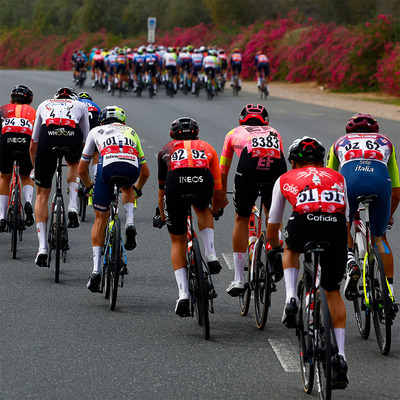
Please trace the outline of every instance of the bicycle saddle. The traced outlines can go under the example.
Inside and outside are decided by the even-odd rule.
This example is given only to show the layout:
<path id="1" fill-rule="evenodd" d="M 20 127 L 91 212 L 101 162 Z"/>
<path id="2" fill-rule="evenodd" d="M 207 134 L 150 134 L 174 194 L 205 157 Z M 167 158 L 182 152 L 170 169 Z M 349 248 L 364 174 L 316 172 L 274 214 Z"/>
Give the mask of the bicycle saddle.
<path id="1" fill-rule="evenodd" d="M 70 150 L 68 147 L 57 147 L 57 146 L 52 148 L 52 152 L 58 157 L 65 156 L 63 155 L 69 154 Z"/>
<path id="2" fill-rule="evenodd" d="M 114 185 L 114 184 L 119 188 L 123 187 L 127 187 L 131 186 L 131 183 L 129 179 L 125 176 L 121 176 L 115 175 L 117 176 L 112 176 L 109 181 Z"/>
<path id="3" fill-rule="evenodd" d="M 190 193 L 192 194 L 186 194 L 181 196 L 181 201 L 187 206 L 192 205 L 195 200 L 199 199 L 199 196 L 196 194 Z"/>
<path id="4" fill-rule="evenodd" d="M 12 151 L 11 154 L 12 159 L 18 161 L 22 160 L 24 156 L 25 153 L 21 151 Z"/>
<path id="5" fill-rule="evenodd" d="M 378 197 L 377 195 L 373 194 L 369 195 L 362 195 L 358 197 L 357 198 L 357 202 L 360 203 L 371 203 L 375 201 Z"/>
<path id="6" fill-rule="evenodd" d="M 331 244 L 329 242 L 325 241 L 309 241 L 304 247 L 304 252 L 306 253 L 314 250 L 319 251 L 327 250 L 331 248 Z"/>

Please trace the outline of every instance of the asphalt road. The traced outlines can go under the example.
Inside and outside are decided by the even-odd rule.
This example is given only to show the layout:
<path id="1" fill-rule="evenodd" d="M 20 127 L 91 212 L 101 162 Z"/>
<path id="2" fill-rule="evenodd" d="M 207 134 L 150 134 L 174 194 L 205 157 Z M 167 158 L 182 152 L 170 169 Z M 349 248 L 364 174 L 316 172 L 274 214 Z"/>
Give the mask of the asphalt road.
<path id="1" fill-rule="evenodd" d="M 199 326 L 191 318 L 181 319 L 174 314 L 177 289 L 170 261 L 170 240 L 166 230 L 152 229 L 152 219 L 157 201 L 157 173 L 156 156 L 159 150 L 169 139 L 169 124 L 179 116 L 189 115 L 199 122 L 201 138 L 211 143 L 220 155 L 225 134 L 238 123 L 238 113 L 244 104 L 259 101 L 256 94 L 241 92 L 236 99 L 229 90 L 210 102 L 203 95 L 198 99 L 179 94 L 172 100 L 161 89 L 156 98 L 135 98 L 131 93 L 121 98 L 90 91 L 101 108 L 115 103 L 126 110 L 128 124 L 135 128 L 141 138 L 151 175 L 143 191 L 135 217 L 138 234 L 138 248 L 128 254 L 129 274 L 124 288 L 120 290 L 116 310 L 111 312 L 104 297 L 87 291 L 86 282 L 92 268 L 90 233 L 94 215 L 90 209 L 87 220 L 78 229 L 69 229 L 71 250 L 67 254 L 67 263 L 61 265 L 60 284 L 54 284 L 54 269 L 40 269 L 33 263 L 38 244 L 34 227 L 28 228 L 18 249 L 17 260 L 12 260 L 9 234 L 1 233 L 0 251 L 0 399 L 256 399 L 298 399 L 317 398 L 316 387 L 309 398 L 302 389 L 294 332 L 285 328 L 280 322 L 284 303 L 284 283 L 280 282 L 272 300 L 272 306 L 265 331 L 258 331 L 255 325 L 252 308 L 246 318 L 240 315 L 237 301 L 224 292 L 234 274 L 224 260 L 231 252 L 231 237 L 234 215 L 232 203 L 215 227 L 217 253 L 223 264 L 223 271 L 213 280 L 219 295 L 215 302 L 215 314 L 211 318 L 211 341 L 205 341 Z M 358 333 L 351 304 L 347 303 L 348 309 L 346 344 L 350 383 L 347 390 L 333 393 L 333 398 L 354 399 L 397 399 L 400 370 L 400 322 L 398 317 L 392 329 L 392 350 L 387 358 L 379 353 L 373 329 L 368 341 L 363 340 Z M 344 132 L 345 123 L 352 114 L 361 110 L 341 110 L 275 98 L 271 84 L 271 95 L 265 103 L 270 113 L 270 124 L 281 133 L 286 148 L 297 138 L 306 134 L 320 138 L 327 148 Z M 9 71 L 2 70 L 0 74 L 0 104 L 9 103 L 9 93 L 14 85 L 20 83 L 28 84 L 34 91 L 34 108 L 46 98 L 51 97 L 58 87 L 72 85 L 70 72 Z M 381 132 L 389 133 L 396 147 L 400 149 L 399 122 L 380 119 Z M 396 260 L 400 260 L 399 227 L 397 222 L 388 234 Z M 400 296 L 397 264 L 396 269 L 395 292 Z"/>

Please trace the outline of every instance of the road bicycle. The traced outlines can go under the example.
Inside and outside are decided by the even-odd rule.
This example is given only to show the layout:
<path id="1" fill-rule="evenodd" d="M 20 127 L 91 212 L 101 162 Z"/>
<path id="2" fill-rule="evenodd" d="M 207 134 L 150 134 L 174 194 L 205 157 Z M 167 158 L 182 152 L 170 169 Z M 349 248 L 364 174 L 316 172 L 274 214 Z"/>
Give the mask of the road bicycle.
<path id="1" fill-rule="evenodd" d="M 264 99 L 265 100 L 269 94 L 267 87 L 267 82 L 263 71 L 262 75 L 261 82 L 259 89 L 260 99 Z"/>
<path id="2" fill-rule="evenodd" d="M 262 215 L 263 205 L 261 193 L 266 184 L 260 184 L 258 188 L 260 199 L 260 205 L 258 209 L 254 204 L 248 225 L 249 237 L 249 244 L 246 259 L 244 272 L 245 280 L 245 291 L 239 297 L 239 301 L 240 311 L 243 316 L 247 316 L 249 309 L 252 296 L 254 300 L 255 323 L 258 329 L 263 330 L 267 321 L 269 308 L 271 305 L 271 294 L 277 291 L 277 283 L 283 278 L 283 270 L 275 267 L 273 261 L 268 253 L 268 243 L 266 237 L 266 232 L 262 230 Z"/>
<path id="3" fill-rule="evenodd" d="M 190 310 L 192 317 L 195 316 L 198 323 L 202 328 L 204 336 L 206 340 L 210 340 L 210 328 L 209 313 L 214 314 L 214 305 L 213 300 L 218 296 L 214 288 L 209 269 L 202 257 L 198 240 L 194 228 L 191 207 L 196 196 L 191 194 L 181 196 L 181 199 L 188 210 L 187 227 L 187 267 L 188 283 L 190 303 Z"/>
<path id="4" fill-rule="evenodd" d="M 105 299 L 109 300 L 110 310 L 115 310 L 117 300 L 118 288 L 124 286 L 124 276 L 128 274 L 127 265 L 127 259 L 125 250 L 122 239 L 121 230 L 121 221 L 119 217 L 119 195 L 121 187 L 125 187 L 130 186 L 130 182 L 128 178 L 124 176 L 114 176 L 109 180 L 113 187 L 113 193 L 109 218 L 108 222 L 103 250 L 104 257 L 103 262 L 101 288 L 101 293 L 104 293 Z"/>
<path id="5" fill-rule="evenodd" d="M 166 94 L 172 98 L 174 98 L 173 97 L 175 93 L 173 81 L 172 74 L 167 72 L 166 75 L 165 86 L 166 84 Z"/>
<path id="6" fill-rule="evenodd" d="M 358 212 L 353 221 L 355 236 L 354 253 L 356 262 L 362 274 L 362 278 L 358 287 L 358 296 L 353 302 L 357 325 L 362 338 L 368 339 L 370 332 L 371 313 L 373 321 L 375 333 L 379 348 L 382 354 L 386 355 L 389 353 L 391 345 L 391 326 L 393 323 L 393 319 L 397 311 L 397 306 L 394 302 L 394 298 L 386 278 L 384 267 L 379 251 L 373 244 L 370 229 L 370 215 L 369 210 L 370 204 L 376 200 L 377 195 L 370 195 L 357 197 L 359 205 Z"/>
<path id="7" fill-rule="evenodd" d="M 319 287 L 320 267 L 320 254 L 332 246 L 327 242 L 308 242 L 304 248 L 304 252 L 303 273 L 298 283 L 297 289 L 297 293 L 299 300 L 299 310 L 296 325 L 296 334 L 298 338 L 298 343 L 300 366 L 304 391 L 308 394 L 312 392 L 314 380 L 314 371 L 317 379 L 318 393 L 320 399 L 331 399 L 331 393 L 332 389 L 344 389 L 348 383 L 333 381 L 332 361 L 338 356 L 338 348 L 335 334 L 331 319 L 325 292 L 323 288 Z"/>
<path id="8" fill-rule="evenodd" d="M 212 79 L 211 74 L 211 72 L 209 72 L 207 76 L 206 86 L 207 98 L 208 100 L 212 100 L 213 96 L 214 98 L 215 91 L 215 87 L 213 87 Z"/>
<path id="9" fill-rule="evenodd" d="M 21 199 L 21 190 L 22 186 L 21 184 L 19 163 L 24 155 L 24 153 L 20 151 L 13 151 L 10 156 L 14 159 L 12 177 L 10 186 L 9 197 L 7 212 L 7 222 L 8 230 L 11 234 L 11 244 L 12 258 L 16 259 L 18 240 L 22 241 L 23 232 L 25 229 L 25 214 Z"/>
<path id="10" fill-rule="evenodd" d="M 64 156 L 69 153 L 69 149 L 66 147 L 53 147 L 52 152 L 57 156 L 56 179 L 56 190 L 52 200 L 48 237 L 49 251 L 47 267 L 50 267 L 52 258 L 53 250 L 55 253 L 55 283 L 59 282 L 60 267 L 61 259 L 65 264 L 66 260 L 66 253 L 69 249 L 68 238 L 68 234 L 64 201 L 62 191 L 62 167 L 65 166 L 62 162 Z"/>
<path id="11" fill-rule="evenodd" d="M 239 79 L 236 68 L 234 71 L 233 82 L 233 87 L 232 85 L 233 92 L 233 96 L 238 96 L 240 89 L 241 89 L 239 83 Z"/>
<path id="12" fill-rule="evenodd" d="M 79 72 L 76 83 L 77 86 L 81 88 L 83 87 L 86 79 L 86 71 L 85 69 L 81 69 Z"/>
<path id="13" fill-rule="evenodd" d="M 84 222 L 86 218 L 86 214 L 87 208 L 88 206 L 92 206 L 92 199 L 91 194 L 92 196 L 93 189 L 90 190 L 90 192 L 89 197 L 85 195 L 84 191 L 85 187 L 82 181 L 80 180 L 79 179 L 78 194 L 77 202 L 78 210 L 78 217 L 79 215 L 81 221 Z"/>

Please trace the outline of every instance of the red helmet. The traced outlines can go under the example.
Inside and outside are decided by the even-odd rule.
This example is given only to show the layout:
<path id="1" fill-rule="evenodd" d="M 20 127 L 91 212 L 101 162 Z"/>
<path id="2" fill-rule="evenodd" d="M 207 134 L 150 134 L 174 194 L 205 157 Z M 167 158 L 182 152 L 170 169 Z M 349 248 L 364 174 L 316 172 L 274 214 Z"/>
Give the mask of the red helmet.
<path id="1" fill-rule="evenodd" d="M 239 48 L 235 48 L 233 51 L 233 53 L 240 53 L 240 49 Z"/>
<path id="2" fill-rule="evenodd" d="M 252 104 L 248 104 L 243 107 L 240 113 L 239 118 L 239 125 L 254 125 L 258 126 L 263 125 L 269 126 L 269 115 L 267 109 L 263 105 L 259 104 L 256 105 Z"/>
<path id="3" fill-rule="evenodd" d="M 359 132 L 364 132 L 379 133 L 379 126 L 376 120 L 372 115 L 363 113 L 358 113 L 351 117 L 348 122 L 346 126 L 346 133 Z"/>
<path id="4" fill-rule="evenodd" d="M 260 55 L 264 53 L 261 51 L 257 51 L 256 55 L 258 55 L 256 56 Z"/>

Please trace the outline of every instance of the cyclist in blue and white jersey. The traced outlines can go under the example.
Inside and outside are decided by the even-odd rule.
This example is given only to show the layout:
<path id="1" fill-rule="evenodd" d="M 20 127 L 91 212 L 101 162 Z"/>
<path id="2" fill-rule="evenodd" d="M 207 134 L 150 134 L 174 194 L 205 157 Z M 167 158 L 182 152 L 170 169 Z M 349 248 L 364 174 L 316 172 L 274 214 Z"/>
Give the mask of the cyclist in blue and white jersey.
<path id="1" fill-rule="evenodd" d="M 200 51 L 200 50 L 196 48 L 191 56 L 192 68 L 193 69 L 192 76 L 192 93 L 195 93 L 195 83 L 199 78 L 199 74 L 201 71 L 203 64 L 203 56 Z"/>

